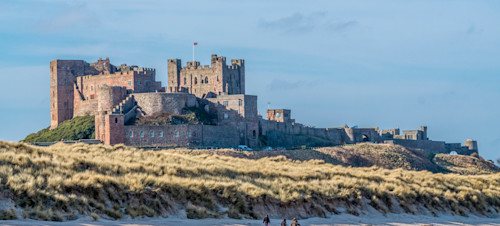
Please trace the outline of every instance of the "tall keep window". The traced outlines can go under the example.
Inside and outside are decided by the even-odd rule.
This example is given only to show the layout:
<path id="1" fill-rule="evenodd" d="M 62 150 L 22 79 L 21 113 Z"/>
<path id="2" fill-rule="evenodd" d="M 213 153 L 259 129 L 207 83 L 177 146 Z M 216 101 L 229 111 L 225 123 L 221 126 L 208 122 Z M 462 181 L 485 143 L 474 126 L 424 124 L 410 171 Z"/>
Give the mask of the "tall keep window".
<path id="1" fill-rule="evenodd" d="M 185 76 L 183 80 L 184 84 L 185 86 L 187 84 L 187 80 Z"/>
<path id="2" fill-rule="evenodd" d="M 128 82 L 128 86 L 132 86 L 132 81 L 130 79 Z"/>
<path id="3" fill-rule="evenodd" d="M 175 131 L 175 137 L 179 137 L 179 135 L 178 131 Z"/>
<path id="4" fill-rule="evenodd" d="M 208 77 L 205 77 L 205 83 L 208 83 Z"/>
<path id="5" fill-rule="evenodd" d="M 129 133 L 129 137 L 132 138 L 133 136 L 133 131 L 130 131 Z"/>
<path id="6" fill-rule="evenodd" d="M 239 100 L 239 106 L 242 106 L 243 101 L 241 100 Z"/>
<path id="7" fill-rule="evenodd" d="M 159 137 L 163 137 L 163 132 L 161 131 L 159 131 Z"/>
<path id="8" fill-rule="evenodd" d="M 191 137 L 191 132 L 188 132 L 188 137 Z"/>
<path id="9" fill-rule="evenodd" d="M 229 117 L 229 113 L 225 112 L 227 113 L 224 113 L 224 119 L 228 119 Z"/>
<path id="10" fill-rule="evenodd" d="M 154 137 L 154 131 L 151 131 L 150 134 L 151 137 Z"/>
<path id="11" fill-rule="evenodd" d="M 196 76 L 194 79 L 194 84 L 197 84 L 198 82 Z"/>
<path id="12" fill-rule="evenodd" d="M 140 137 L 143 138 L 144 136 L 144 134 L 142 130 L 140 133 Z"/>

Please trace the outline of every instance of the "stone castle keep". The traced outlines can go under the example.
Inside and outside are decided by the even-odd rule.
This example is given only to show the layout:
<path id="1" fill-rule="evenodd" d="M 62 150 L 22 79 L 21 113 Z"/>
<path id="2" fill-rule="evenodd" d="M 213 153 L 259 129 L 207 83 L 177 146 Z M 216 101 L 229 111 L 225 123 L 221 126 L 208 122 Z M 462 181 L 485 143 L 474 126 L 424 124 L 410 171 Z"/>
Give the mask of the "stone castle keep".
<path id="1" fill-rule="evenodd" d="M 78 116 L 95 115 L 95 130 L 96 138 L 106 144 L 123 144 L 137 146 L 165 147 L 178 146 L 219 147 L 234 147 L 241 145 L 258 148 L 268 146 L 276 147 L 323 146 L 364 142 L 379 142 L 399 144 L 403 146 L 422 149 L 434 153 L 449 153 L 454 151 L 460 154 L 469 154 L 478 151 L 477 142 L 469 139 L 463 144 L 429 140 L 427 136 L 427 127 L 421 126 L 418 130 L 402 131 L 398 129 L 380 130 L 376 128 L 349 128 L 349 126 L 328 128 L 314 128 L 297 123 L 291 117 L 291 109 L 268 109 L 266 120 L 257 112 L 257 96 L 245 94 L 245 62 L 241 59 L 233 59 L 228 66 L 225 57 L 211 55 L 211 65 L 201 65 L 197 61 L 189 62 L 183 67 L 180 59 L 168 59 L 168 84 L 165 88 L 156 79 L 156 69 L 123 64 L 119 66 L 112 65 L 108 58 L 89 63 L 82 60 L 55 60 L 50 63 L 51 128 L 57 127 L 60 123 Z"/>

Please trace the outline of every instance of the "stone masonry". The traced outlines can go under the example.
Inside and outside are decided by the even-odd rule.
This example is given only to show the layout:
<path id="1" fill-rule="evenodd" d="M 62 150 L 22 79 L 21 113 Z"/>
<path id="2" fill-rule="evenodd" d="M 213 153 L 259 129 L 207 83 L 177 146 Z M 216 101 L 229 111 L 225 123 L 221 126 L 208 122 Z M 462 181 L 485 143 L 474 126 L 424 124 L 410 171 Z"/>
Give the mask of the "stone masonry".
<path id="1" fill-rule="evenodd" d="M 180 59 L 171 59 L 167 60 L 168 70 L 168 87 L 162 87 L 160 82 L 156 81 L 156 69 L 125 65 L 113 66 L 108 58 L 90 64 L 82 60 L 55 60 L 50 63 L 51 91 L 51 128 L 55 128 L 62 122 L 81 115 L 95 115 L 95 137 L 106 144 L 123 144 L 137 146 L 172 147 L 176 146 L 205 147 L 233 147 L 241 145 L 257 148 L 267 146 L 279 147 L 320 146 L 347 144 L 362 142 L 378 142 L 398 144 L 407 147 L 423 149 L 432 153 L 447 153 L 470 154 L 479 150 L 476 140 L 468 139 L 464 144 L 430 140 L 427 136 L 427 126 L 422 126 L 417 130 L 406 130 L 401 136 L 399 128 L 382 130 L 378 128 L 337 127 L 327 128 L 314 128 L 297 123 L 291 118 L 291 109 L 268 109 L 266 120 L 257 112 L 257 96 L 245 94 L 245 65 L 242 59 L 231 60 L 231 64 L 227 66 L 225 57 L 211 55 L 211 65 L 200 66 L 200 62 L 189 62 L 183 67 Z M 127 123 L 131 120 L 161 113 L 181 115 L 186 108 L 203 109 L 213 122 L 209 124 L 136 125 Z"/>

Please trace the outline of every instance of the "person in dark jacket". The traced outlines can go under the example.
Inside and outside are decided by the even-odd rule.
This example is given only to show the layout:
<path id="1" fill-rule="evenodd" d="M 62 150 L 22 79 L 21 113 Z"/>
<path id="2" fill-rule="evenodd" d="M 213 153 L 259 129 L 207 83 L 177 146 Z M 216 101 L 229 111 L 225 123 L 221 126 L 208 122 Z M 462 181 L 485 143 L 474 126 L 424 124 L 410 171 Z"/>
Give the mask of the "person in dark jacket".
<path id="1" fill-rule="evenodd" d="M 283 219 L 282 223 L 281 221 L 281 226 L 287 226 L 286 221 L 286 219 Z"/>
<path id="2" fill-rule="evenodd" d="M 290 226 L 300 226 L 300 225 L 295 217 L 294 219 L 293 217 L 292 224 L 291 222 Z"/>
<path id="3" fill-rule="evenodd" d="M 267 214 L 264 218 L 263 222 L 265 226 L 269 226 L 270 222 L 270 220 Z"/>

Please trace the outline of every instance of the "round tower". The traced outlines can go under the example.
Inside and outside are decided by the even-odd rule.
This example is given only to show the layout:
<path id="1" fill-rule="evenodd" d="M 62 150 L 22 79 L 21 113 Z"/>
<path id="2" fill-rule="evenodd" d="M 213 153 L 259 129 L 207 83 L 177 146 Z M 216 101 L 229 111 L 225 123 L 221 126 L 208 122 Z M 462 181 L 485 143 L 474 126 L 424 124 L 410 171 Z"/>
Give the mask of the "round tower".
<path id="1" fill-rule="evenodd" d="M 474 152 L 478 152 L 478 148 L 477 141 L 472 139 L 468 139 L 464 142 L 464 146 L 468 148 L 470 150 L 468 151 Z"/>
<path id="2" fill-rule="evenodd" d="M 113 108 L 121 102 L 126 96 L 126 89 L 125 87 L 109 86 L 103 86 L 97 89 L 98 108 L 98 111 L 104 111 L 110 114 Z"/>

